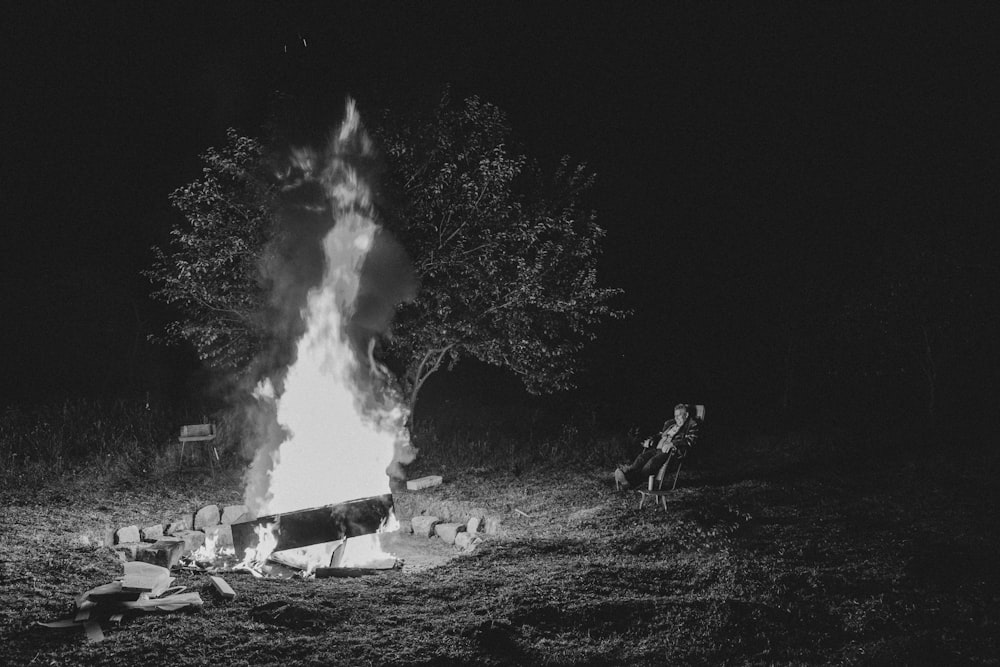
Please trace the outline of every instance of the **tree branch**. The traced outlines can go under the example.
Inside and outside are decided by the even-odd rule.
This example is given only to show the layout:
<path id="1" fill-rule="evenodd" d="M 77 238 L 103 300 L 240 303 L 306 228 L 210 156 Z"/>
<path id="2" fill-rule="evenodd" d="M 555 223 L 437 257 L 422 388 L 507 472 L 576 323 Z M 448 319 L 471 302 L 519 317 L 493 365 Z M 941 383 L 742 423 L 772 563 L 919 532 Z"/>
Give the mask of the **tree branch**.
<path id="1" fill-rule="evenodd" d="M 454 344 L 449 344 L 444 347 L 436 349 L 434 348 L 428 350 L 423 356 L 414 375 L 413 381 L 413 385 L 410 391 L 409 407 L 412 414 L 416 401 L 417 396 L 423 384 L 432 374 L 438 370 L 445 356 L 454 346 Z"/>

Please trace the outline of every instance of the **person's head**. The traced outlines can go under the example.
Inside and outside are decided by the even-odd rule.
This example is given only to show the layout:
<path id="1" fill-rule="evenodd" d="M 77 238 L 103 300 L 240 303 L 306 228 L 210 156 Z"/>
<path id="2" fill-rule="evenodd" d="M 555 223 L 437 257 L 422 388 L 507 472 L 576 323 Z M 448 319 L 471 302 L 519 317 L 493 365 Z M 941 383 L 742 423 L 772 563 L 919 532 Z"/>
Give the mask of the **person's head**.
<path id="1" fill-rule="evenodd" d="M 688 409 L 686 404 L 677 404 L 674 408 L 674 414 L 675 422 L 679 425 L 683 425 L 687 421 L 688 415 Z"/>

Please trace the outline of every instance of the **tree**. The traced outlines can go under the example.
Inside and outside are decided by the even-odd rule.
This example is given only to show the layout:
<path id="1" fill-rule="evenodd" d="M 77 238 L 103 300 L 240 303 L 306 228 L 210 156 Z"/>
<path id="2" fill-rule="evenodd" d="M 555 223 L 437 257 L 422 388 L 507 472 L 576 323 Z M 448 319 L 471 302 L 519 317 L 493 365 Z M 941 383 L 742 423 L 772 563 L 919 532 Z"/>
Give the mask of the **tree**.
<path id="1" fill-rule="evenodd" d="M 594 182 L 594 175 L 564 157 L 550 175 L 512 146 L 511 130 L 502 110 L 473 96 L 455 105 L 446 93 L 428 114 L 400 119 L 387 114 L 373 133 L 384 150 L 389 167 L 386 185 L 397 204 L 386 222 L 411 255 L 421 286 L 417 299 L 400 307 L 387 351 L 401 369 L 411 408 L 428 378 L 444 366 L 450 367 L 467 356 L 514 372 L 533 393 L 571 388 L 579 351 L 602 317 L 622 315 L 610 303 L 621 291 L 598 286 L 596 266 L 604 233 L 583 201 Z"/>
<path id="2" fill-rule="evenodd" d="M 220 148 L 209 148 L 201 157 L 204 164 L 201 177 L 171 193 L 170 202 L 184 215 L 185 223 L 172 227 L 170 249 L 154 248 L 154 266 L 145 273 L 157 287 L 153 295 L 178 309 L 181 317 L 167 325 L 165 340 L 171 343 L 188 342 L 207 365 L 224 370 L 240 372 L 247 369 L 262 346 L 267 334 L 261 316 L 266 292 L 259 278 L 259 256 L 270 235 L 271 223 L 277 200 L 277 189 L 267 174 L 263 147 L 258 140 L 243 136 L 231 129 L 227 133 L 227 143 Z"/>
<path id="3" fill-rule="evenodd" d="M 516 372 L 530 392 L 547 392 L 569 388 L 578 366 L 578 353 L 603 318 L 622 316 L 611 304 L 621 290 L 598 286 L 596 266 L 604 233 L 584 201 L 595 180 L 590 171 L 564 157 L 550 173 L 512 146 L 512 131 L 502 110 L 473 96 L 455 104 L 446 93 L 429 112 L 402 117 L 386 112 L 371 131 L 385 158 L 379 214 L 383 223 L 399 239 L 411 258 L 421 287 L 416 299 L 400 306 L 390 335 L 382 341 L 381 354 L 398 371 L 411 409 L 429 376 L 468 357 Z M 172 252 L 158 250 L 154 267 L 148 274 L 159 287 L 155 295 L 179 307 L 183 316 L 167 330 L 169 339 L 190 341 L 209 365 L 244 372 L 267 336 L 260 319 L 265 297 L 257 277 L 257 261 L 268 240 L 277 199 L 276 187 L 270 183 L 260 142 L 230 132 L 225 147 L 206 151 L 202 177 L 172 194 L 172 203 L 185 215 L 186 223 L 173 229 Z"/>

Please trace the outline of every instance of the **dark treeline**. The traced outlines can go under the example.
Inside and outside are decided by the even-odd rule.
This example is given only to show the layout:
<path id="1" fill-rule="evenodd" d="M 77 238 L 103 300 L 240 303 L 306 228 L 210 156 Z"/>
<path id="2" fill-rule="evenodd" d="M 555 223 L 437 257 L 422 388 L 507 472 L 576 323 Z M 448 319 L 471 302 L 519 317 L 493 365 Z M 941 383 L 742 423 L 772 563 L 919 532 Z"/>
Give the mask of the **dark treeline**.
<path id="1" fill-rule="evenodd" d="M 0 335 L 13 374 L 0 393 L 3 404 L 57 402 L 67 397 L 153 396 L 166 402 L 213 401 L 216 378 L 199 367 L 190 350 L 165 348 L 149 341 L 177 314 L 149 299 L 150 285 L 139 275 L 178 218 L 166 195 L 198 175 L 198 154 L 223 142 L 227 126 L 251 133 L 273 121 L 275 89 L 298 102 L 283 121 L 289 143 L 321 141 L 350 92 L 366 115 L 435 98 L 449 82 L 457 98 L 474 93 L 504 109 L 530 155 L 551 163 L 567 152 L 597 173 L 593 205 L 607 234 L 600 272 L 604 284 L 623 288 L 630 319 L 607 324 L 586 351 L 589 370 L 576 391 L 540 401 L 561 419 L 594 412 L 610 427 L 655 428 L 678 400 L 709 404 L 715 422 L 745 429 L 887 430 L 933 441 L 941 434 L 987 430 L 996 422 L 1000 282 L 993 220 L 1000 209 L 996 186 L 997 15 L 970 7 L 916 12 L 894 7 L 731 7 L 697 4 L 661 12 L 656 2 L 622 7 L 574 7 L 572 18 L 550 9 L 524 13 L 477 5 L 441 13 L 416 5 L 395 17 L 372 17 L 367 5 L 348 10 L 266 8 L 234 25 L 229 8 L 208 9 L 195 25 L 183 13 L 80 10 L 56 27 L 43 12 L 36 27 L 20 30 L 12 72 L 19 99 L 9 150 L 43 166 L 16 163 L 3 194 L 10 221 L 24 221 L 3 246 L 6 326 Z M 420 407 L 430 415 L 449 400 L 501 405 L 530 402 L 514 382 L 472 363 L 434 381 Z M 128 46 L 128 57 L 114 57 L 113 44 Z"/>

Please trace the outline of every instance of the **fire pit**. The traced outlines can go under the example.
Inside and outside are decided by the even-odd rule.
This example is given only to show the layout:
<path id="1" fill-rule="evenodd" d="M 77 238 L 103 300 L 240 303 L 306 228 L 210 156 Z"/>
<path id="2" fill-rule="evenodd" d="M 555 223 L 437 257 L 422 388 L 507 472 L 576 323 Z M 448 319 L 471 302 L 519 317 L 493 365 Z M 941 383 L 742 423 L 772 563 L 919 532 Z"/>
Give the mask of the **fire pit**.
<path id="1" fill-rule="evenodd" d="M 248 521 L 232 524 L 232 534 L 236 555 L 243 554 L 248 550 L 258 547 L 261 533 L 265 531 L 274 536 L 273 551 L 292 549 L 375 533 L 386 526 L 392 516 L 393 501 L 391 493 L 327 506 L 261 517 Z"/>

